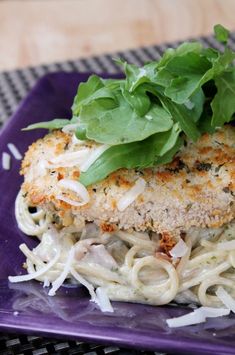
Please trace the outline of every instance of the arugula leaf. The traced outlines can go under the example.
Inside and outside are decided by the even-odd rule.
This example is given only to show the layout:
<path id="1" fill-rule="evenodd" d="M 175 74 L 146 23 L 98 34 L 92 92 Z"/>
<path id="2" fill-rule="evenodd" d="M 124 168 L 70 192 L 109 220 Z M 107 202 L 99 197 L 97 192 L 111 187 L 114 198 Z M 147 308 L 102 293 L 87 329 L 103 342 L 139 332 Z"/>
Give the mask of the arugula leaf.
<path id="1" fill-rule="evenodd" d="M 181 128 L 187 136 L 195 142 L 200 136 L 200 132 L 197 127 L 195 122 L 193 121 L 192 116 L 190 110 L 185 107 L 185 106 L 174 103 L 169 99 L 164 97 L 160 97 L 160 99 L 165 108 L 167 109 L 174 119 L 175 121 L 179 122 Z"/>
<path id="2" fill-rule="evenodd" d="M 180 45 L 176 49 L 170 48 L 166 50 L 163 56 L 157 64 L 157 69 L 159 70 L 163 68 L 168 64 L 171 59 L 184 55 L 190 52 L 193 53 L 200 53 L 202 49 L 202 44 L 198 42 L 185 42 Z"/>
<path id="3" fill-rule="evenodd" d="M 190 98 L 202 85 L 218 76 L 228 68 L 235 58 L 234 53 L 226 47 L 224 53 L 220 54 L 219 52 L 212 49 L 203 50 L 200 54 L 196 52 L 192 52 L 188 51 L 185 55 L 175 55 L 175 57 L 169 57 L 164 66 L 161 66 L 156 76 L 156 83 L 165 87 L 164 94 L 178 104 L 182 104 Z M 185 43 L 185 52 L 187 47 Z"/>
<path id="4" fill-rule="evenodd" d="M 217 88 L 217 92 L 211 103 L 213 113 L 212 120 L 212 126 L 217 127 L 221 127 L 224 123 L 232 121 L 232 117 L 235 112 L 235 69 L 231 72 L 226 72 L 215 79 L 215 84 Z"/>
<path id="5" fill-rule="evenodd" d="M 159 133 L 155 134 L 155 152 L 156 156 L 160 157 L 164 156 L 167 152 L 171 151 L 171 150 L 176 144 L 179 137 L 180 132 L 181 134 L 181 129 L 178 123 L 176 123 L 172 128 L 172 129 L 166 132 Z"/>
<path id="6" fill-rule="evenodd" d="M 172 127 L 173 123 L 171 116 L 166 110 L 156 104 L 152 106 L 145 116 L 142 117 L 138 116 L 121 94 L 115 98 L 118 100 L 119 104 L 116 108 L 109 110 L 103 110 L 98 101 L 95 101 L 89 105 L 82 108 L 80 115 L 80 120 L 86 130 L 86 134 L 87 138 L 104 144 L 115 145 L 128 143 L 143 140 L 154 133 L 167 131 Z"/>
<path id="7" fill-rule="evenodd" d="M 214 26 L 214 31 L 216 40 L 218 41 L 226 44 L 228 40 L 229 36 L 229 32 L 226 28 L 219 24 L 218 24 Z"/>
<path id="8" fill-rule="evenodd" d="M 111 173 L 121 168 L 125 168 L 130 169 L 135 168 L 142 169 L 154 166 L 158 160 L 169 160 L 176 152 L 182 144 L 182 138 L 178 137 L 180 130 L 177 124 L 175 124 L 167 138 L 167 143 L 164 143 L 164 138 L 160 136 L 163 134 L 166 138 L 165 133 L 154 134 L 143 141 L 114 146 L 105 151 L 91 166 L 85 173 L 81 173 L 79 181 L 86 186 L 93 184 L 102 180 Z M 161 157 L 157 158 L 158 153 Z"/>
<path id="9" fill-rule="evenodd" d="M 81 108 L 83 104 L 87 104 L 97 97 L 102 97 L 102 91 L 100 96 L 99 90 L 105 87 L 104 86 L 104 85 L 101 78 L 100 78 L 96 75 L 91 75 L 87 81 L 87 82 L 83 83 L 83 82 L 79 85 L 77 93 L 74 99 L 74 101 L 72 107 L 73 114 L 74 116 L 78 116 Z M 105 94 L 109 95 L 109 92 L 104 91 L 104 96 Z"/>
<path id="10" fill-rule="evenodd" d="M 179 150 L 182 146 L 184 141 L 182 137 L 179 136 L 174 146 L 162 156 L 158 157 L 157 158 L 155 162 L 155 166 L 159 166 L 165 164 L 167 164 L 171 162 L 175 155 Z"/>
<path id="11" fill-rule="evenodd" d="M 150 136 L 144 141 L 140 142 L 140 141 L 127 144 L 120 145 L 114 146 L 105 151 L 91 166 L 85 173 L 81 173 L 79 180 L 83 185 L 87 186 L 93 184 L 102 180 L 106 177 L 111 173 L 121 168 L 125 168 L 129 169 L 136 168 L 140 168 L 140 169 L 153 166 L 155 159 L 155 136 Z"/>
<path id="12" fill-rule="evenodd" d="M 204 112 L 200 119 L 198 123 L 198 127 L 200 131 L 202 134 L 205 133 L 213 134 L 215 131 L 216 130 L 214 126 L 212 126 L 212 117 L 211 115 Z"/>
<path id="13" fill-rule="evenodd" d="M 235 54 L 233 51 L 226 47 L 224 53 L 222 54 L 218 54 L 217 58 L 215 59 L 210 57 L 209 59 L 211 60 L 212 65 L 211 69 L 210 69 L 205 73 L 200 82 L 199 85 L 202 85 L 211 80 L 214 79 L 222 73 L 229 69 L 235 58 Z"/>
<path id="14" fill-rule="evenodd" d="M 200 118 L 202 114 L 205 101 L 205 96 L 203 91 L 201 88 L 197 90 L 184 104 L 190 111 L 191 116 L 194 122 L 197 123 Z"/>
<path id="15" fill-rule="evenodd" d="M 142 117 L 143 116 L 149 111 L 151 103 L 149 96 L 147 95 L 145 90 L 143 86 L 136 89 L 134 93 L 131 93 L 122 86 L 121 91 L 122 89 L 122 94 L 125 99 L 129 104 L 138 116 Z"/>
<path id="16" fill-rule="evenodd" d="M 199 76 L 203 75 L 210 67 L 210 65 L 209 61 L 205 57 L 198 53 L 190 52 L 186 53 L 186 54 L 172 58 L 165 67 L 165 68 L 173 74 L 184 77 Z"/>
<path id="17" fill-rule="evenodd" d="M 126 75 L 125 85 L 125 89 L 131 93 L 133 93 L 141 84 L 149 82 L 154 80 L 155 74 L 156 62 L 153 62 L 142 67 L 138 67 L 134 64 L 130 64 L 120 59 L 116 61 L 116 62 L 122 66 L 124 71 Z"/>
<path id="18" fill-rule="evenodd" d="M 85 125 L 81 124 L 79 124 L 79 125 L 75 132 L 75 136 L 80 140 L 86 140 L 87 138 L 86 129 Z"/>
<path id="19" fill-rule="evenodd" d="M 30 125 L 25 128 L 21 129 L 24 131 L 25 131 L 42 128 L 49 129 L 49 130 L 60 129 L 67 125 L 71 123 L 71 121 L 67 119 L 54 119 L 54 120 L 42 122 L 40 122 L 33 124 Z"/>
<path id="20" fill-rule="evenodd" d="M 170 162 L 183 144 L 182 131 L 191 140 L 196 141 L 203 132 L 213 133 L 219 127 L 233 119 L 235 112 L 235 69 L 234 65 L 235 53 L 227 46 L 229 31 L 220 25 L 215 25 L 214 30 L 216 39 L 225 45 L 222 51 L 211 48 L 203 48 L 200 42 L 184 43 L 175 49 L 168 49 L 159 61 L 150 62 L 141 67 L 118 60 L 126 75 L 125 79 L 103 79 L 93 74 L 87 82 L 80 84 L 72 106 L 73 119 L 69 120 L 55 120 L 31 125 L 25 129 L 41 128 L 58 129 L 69 123 L 75 123 L 77 128 L 75 134 L 80 139 L 89 139 L 112 146 L 103 153 L 81 177 L 81 181 L 87 185 L 103 179 L 111 172 L 122 167 L 143 169 L 148 166 L 154 166 Z"/>
<path id="21" fill-rule="evenodd" d="M 171 50 L 163 56 L 163 58 L 158 65 L 158 71 L 156 77 L 156 83 L 165 87 L 164 94 L 177 103 L 182 104 L 199 88 L 199 83 L 205 72 L 211 68 L 211 62 L 204 56 L 202 56 L 200 52 L 201 48 L 201 44 L 197 43 L 185 43 L 175 50 Z"/>
<path id="22" fill-rule="evenodd" d="M 200 88 L 201 84 L 201 80 L 206 72 L 211 68 L 210 62 L 206 59 L 197 54 L 193 53 L 187 53 L 185 56 L 177 57 L 172 59 L 167 66 L 166 70 L 173 75 L 178 75 L 173 79 L 172 79 L 169 85 L 164 92 L 166 96 L 172 99 L 175 103 L 182 104 L 188 100 L 193 93 Z"/>

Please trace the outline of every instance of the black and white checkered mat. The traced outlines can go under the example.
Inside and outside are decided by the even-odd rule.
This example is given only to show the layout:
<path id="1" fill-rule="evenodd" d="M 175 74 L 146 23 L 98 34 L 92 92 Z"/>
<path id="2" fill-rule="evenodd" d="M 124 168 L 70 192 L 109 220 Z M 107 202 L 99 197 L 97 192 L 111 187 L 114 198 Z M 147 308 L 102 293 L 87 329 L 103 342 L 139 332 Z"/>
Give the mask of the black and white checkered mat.
<path id="1" fill-rule="evenodd" d="M 0 73 L 0 127 L 14 113 L 19 103 L 26 95 L 40 77 L 50 72 L 61 71 L 72 72 L 70 71 L 104 73 L 116 73 L 120 72 L 120 68 L 113 62 L 112 57 L 120 57 L 134 64 L 141 65 L 145 62 L 152 60 L 158 59 L 168 47 L 174 47 L 178 46 L 180 42 L 175 42 L 156 46 L 147 47 L 115 53 L 111 55 L 104 55 L 52 64 L 5 72 Z M 73 355 L 77 354 L 96 355 L 166 355 L 166 354 L 154 352 L 123 349 L 113 346 L 106 346 L 75 341 L 62 341 L 34 336 L 0 333 L 0 355 L 41 355 L 48 354 L 52 355 L 57 354 L 65 355 L 66 354 Z M 204 45 L 219 48 L 220 44 L 215 41 L 212 36 L 198 38 Z M 235 50 L 235 31 L 231 36 L 230 45 L 233 50 Z"/>
<path id="2" fill-rule="evenodd" d="M 168 355 L 164 353 L 145 351 L 141 351 L 121 348 L 117 346 L 107 346 L 90 343 L 86 343 L 77 341 L 57 340 L 48 338 L 44 338 L 36 336 L 20 335 L 14 334 L 0 334 L 0 355 Z"/>
<path id="3" fill-rule="evenodd" d="M 114 57 L 121 57 L 129 62 L 139 65 L 141 65 L 145 62 L 159 58 L 168 47 L 176 47 L 181 42 L 176 42 L 155 46 L 147 47 L 115 53 L 112 55 L 104 55 L 91 57 L 89 58 L 50 64 L 27 68 L 22 70 L 17 70 L 0 73 L 0 124 L 4 123 L 12 114 L 16 109 L 19 103 L 25 96 L 38 79 L 46 73 L 58 71 L 77 71 L 81 72 L 110 73 L 116 73 L 120 72 L 120 68 L 116 65 L 112 59 Z M 205 46 L 211 46 L 218 48 L 220 45 L 211 37 L 201 37 L 200 39 Z M 230 45 L 235 51 L 235 32 L 231 36 Z"/>

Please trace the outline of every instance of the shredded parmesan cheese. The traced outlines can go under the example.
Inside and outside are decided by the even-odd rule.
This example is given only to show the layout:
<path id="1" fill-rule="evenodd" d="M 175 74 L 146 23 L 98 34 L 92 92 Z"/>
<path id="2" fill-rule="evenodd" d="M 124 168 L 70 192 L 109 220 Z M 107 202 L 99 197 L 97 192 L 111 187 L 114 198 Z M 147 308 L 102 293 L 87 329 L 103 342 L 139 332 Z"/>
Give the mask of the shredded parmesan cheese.
<path id="1" fill-rule="evenodd" d="M 5 152 L 3 152 L 2 155 L 2 168 L 5 170 L 10 170 L 10 162 L 11 158 L 9 154 Z"/>
<path id="2" fill-rule="evenodd" d="M 102 287 L 98 287 L 95 292 L 93 285 L 86 280 L 72 267 L 71 266 L 70 271 L 71 275 L 81 284 L 86 287 L 89 292 L 91 297 L 91 301 L 96 303 L 100 308 L 102 312 L 112 312 L 114 311 L 106 292 L 105 291 Z"/>
<path id="3" fill-rule="evenodd" d="M 22 155 L 21 154 L 17 148 L 13 143 L 8 143 L 7 146 L 10 151 L 16 160 L 20 160 L 22 159 Z"/>
<path id="4" fill-rule="evenodd" d="M 182 240 L 184 239 L 180 239 L 179 241 L 169 252 L 170 255 L 175 258 L 179 258 L 183 256 L 187 253 L 188 249 L 188 247 L 184 241 Z"/>
<path id="5" fill-rule="evenodd" d="M 202 306 L 195 310 L 194 311 L 195 314 L 197 312 L 203 314 L 205 318 L 217 318 L 217 317 L 229 315 L 230 311 L 228 309 L 224 308 L 220 308 L 206 307 Z"/>
<path id="6" fill-rule="evenodd" d="M 68 255 L 66 262 L 64 266 L 64 269 L 60 275 L 56 280 L 52 282 L 52 287 L 49 292 L 48 294 L 49 296 L 53 296 L 57 293 L 56 292 L 61 286 L 64 282 L 65 280 L 68 276 L 70 272 L 71 267 L 74 260 L 74 248 L 72 247 L 69 252 Z"/>
<path id="7" fill-rule="evenodd" d="M 59 248 L 55 256 L 49 263 L 45 264 L 46 266 L 41 268 L 38 270 L 32 273 L 24 275 L 16 276 L 9 276 L 8 278 L 10 282 L 14 283 L 27 281 L 35 279 L 41 276 L 51 269 L 56 263 L 60 257 L 61 251 Z"/>
<path id="8" fill-rule="evenodd" d="M 213 318 L 227 315 L 231 312 L 230 311 L 229 309 L 220 308 L 204 307 L 199 307 L 199 308 L 190 313 L 187 314 L 182 316 L 169 319 L 166 320 L 168 326 L 172 328 L 193 325 L 205 322 L 207 317 L 208 318 Z"/>
<path id="9" fill-rule="evenodd" d="M 137 197 L 144 192 L 145 186 L 146 186 L 146 182 L 143 178 L 139 178 L 135 183 L 134 185 L 125 195 L 120 198 L 117 204 L 117 206 L 118 210 L 122 212 L 123 211 L 133 202 L 134 202 Z"/>
<path id="10" fill-rule="evenodd" d="M 45 278 L 43 284 L 43 288 L 49 287 L 50 285 L 50 280 L 49 282 L 48 278 Z"/>
<path id="11" fill-rule="evenodd" d="M 173 328 L 187 326 L 201 323 L 205 322 L 205 318 L 201 313 L 197 313 L 191 312 L 191 313 L 178 317 L 173 318 L 169 319 L 166 320 L 167 324 L 170 328 Z"/>
<path id="12" fill-rule="evenodd" d="M 80 169 L 82 172 L 86 172 L 89 168 L 99 157 L 100 156 L 111 146 L 108 145 L 102 145 L 92 150 L 89 156 L 80 167 Z"/>
<path id="13" fill-rule="evenodd" d="M 219 286 L 216 292 L 215 292 L 217 296 L 226 307 L 234 313 L 235 313 L 235 301 L 221 285 L 220 288 Z"/>
<path id="14" fill-rule="evenodd" d="M 84 141 L 77 138 L 75 134 L 73 134 L 72 139 L 72 145 L 81 144 L 81 145 L 84 144 Z"/>
<path id="15" fill-rule="evenodd" d="M 102 312 L 114 312 L 113 308 L 110 301 L 104 288 L 100 287 L 99 286 L 96 290 L 97 299 L 96 302 L 99 306 Z"/>
<path id="16" fill-rule="evenodd" d="M 79 123 L 75 124 L 69 124 L 63 127 L 62 130 L 64 133 L 69 133 L 74 131 L 78 128 L 79 124 Z"/>
<path id="17" fill-rule="evenodd" d="M 44 160 L 40 160 L 38 164 L 38 169 L 34 169 L 37 170 L 36 173 L 39 176 L 45 176 L 47 173 L 47 162 Z"/>
<path id="18" fill-rule="evenodd" d="M 86 148 L 85 148 L 77 151 L 63 154 L 60 155 L 55 158 L 49 160 L 47 166 L 47 168 L 51 168 L 68 167 L 73 167 L 77 165 L 79 166 L 84 163 L 87 159 L 89 154 L 90 154 L 90 149 Z"/>
<path id="19" fill-rule="evenodd" d="M 96 300 L 96 296 L 95 291 L 93 285 L 83 278 L 75 269 L 71 267 L 70 271 L 72 276 L 81 284 L 85 287 L 86 287 L 89 292 L 91 297 L 91 301 L 95 301 Z"/>
<path id="20" fill-rule="evenodd" d="M 83 186 L 80 182 L 68 179 L 62 179 L 58 182 L 58 186 L 72 191 L 76 193 L 78 197 L 82 200 L 81 202 L 75 201 L 61 194 L 57 195 L 56 198 L 60 200 L 64 201 L 74 206 L 80 206 L 84 205 L 88 203 L 90 199 L 89 194 L 87 190 L 84 185 Z"/>

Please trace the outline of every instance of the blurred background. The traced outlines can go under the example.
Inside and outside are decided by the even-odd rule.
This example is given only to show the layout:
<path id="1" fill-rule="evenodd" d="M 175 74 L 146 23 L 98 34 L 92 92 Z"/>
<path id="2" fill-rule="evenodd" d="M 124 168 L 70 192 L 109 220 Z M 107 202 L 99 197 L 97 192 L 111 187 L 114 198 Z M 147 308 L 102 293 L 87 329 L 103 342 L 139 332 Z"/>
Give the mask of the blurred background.
<path id="1" fill-rule="evenodd" d="M 235 30 L 235 0 L 229 0 L 7 0 L 0 0 L 0 71 L 52 62 L 78 58 L 105 53 L 110 53 L 121 50 L 156 44 L 212 33 L 214 23 L 220 23 L 231 30 Z"/>

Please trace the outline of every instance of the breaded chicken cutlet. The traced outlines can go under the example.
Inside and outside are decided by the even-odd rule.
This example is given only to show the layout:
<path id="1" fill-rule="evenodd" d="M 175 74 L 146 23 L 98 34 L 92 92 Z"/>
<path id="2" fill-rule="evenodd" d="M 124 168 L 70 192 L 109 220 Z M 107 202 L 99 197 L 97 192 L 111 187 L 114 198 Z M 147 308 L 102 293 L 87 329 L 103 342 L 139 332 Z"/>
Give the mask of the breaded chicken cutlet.
<path id="1" fill-rule="evenodd" d="M 235 54 L 227 44 L 230 32 L 219 24 L 213 29 L 221 50 L 205 48 L 198 42 L 185 42 L 176 48 L 167 50 L 159 60 L 147 63 L 140 67 L 117 58 L 116 62 L 124 73 L 124 78 L 105 78 L 92 74 L 85 83 L 80 81 L 71 109 L 71 119 L 55 118 L 50 121 L 33 122 L 22 130 L 26 131 L 40 128 L 49 129 L 50 133 L 33 143 L 28 149 L 23 160 L 21 170 L 24 180 L 15 201 L 15 216 L 19 229 L 27 235 L 37 237 L 40 243 L 31 250 L 24 242 L 19 247 L 26 259 L 23 266 L 28 273 L 8 277 L 10 282 L 39 281 L 48 289 L 48 296 L 54 296 L 65 281 L 86 286 L 92 300 L 104 312 L 115 312 L 110 301 L 126 301 L 160 306 L 172 302 L 203 306 L 188 315 L 165 320 L 170 327 L 176 327 L 200 323 L 211 317 L 220 317 L 234 311 L 235 293 L 235 133 L 234 117 Z M 55 105 L 59 96 L 50 91 Z"/>
<path id="2" fill-rule="evenodd" d="M 56 198 L 60 193 L 74 200 L 78 200 L 77 194 L 58 186 L 58 181 L 67 178 L 78 181 L 80 175 L 79 166 L 66 167 L 50 164 L 53 161 L 66 159 L 66 154 L 86 148 L 91 149 L 98 144 L 92 142 L 76 143 L 70 134 L 66 134 L 60 131 L 55 131 L 38 140 L 30 146 L 23 160 L 21 174 L 25 176 L 22 189 L 29 205 L 41 207 L 52 214 L 55 221 L 66 226 L 84 221 L 93 221 L 105 231 L 112 231 L 117 228 L 125 230 L 132 229 L 139 231 L 154 231 L 166 236 L 174 236 L 187 231 L 191 228 L 217 228 L 233 220 L 235 216 L 235 128 L 228 125 L 211 135 L 205 133 L 195 144 L 185 139 L 184 146 L 171 163 L 158 167 L 150 168 L 139 171 L 123 169 L 116 171 L 103 181 L 88 187 L 90 201 L 85 205 L 78 208 Z M 123 211 L 118 210 L 117 205 L 118 200 L 130 189 L 140 176 L 146 181 L 145 191 L 136 200 Z"/>

